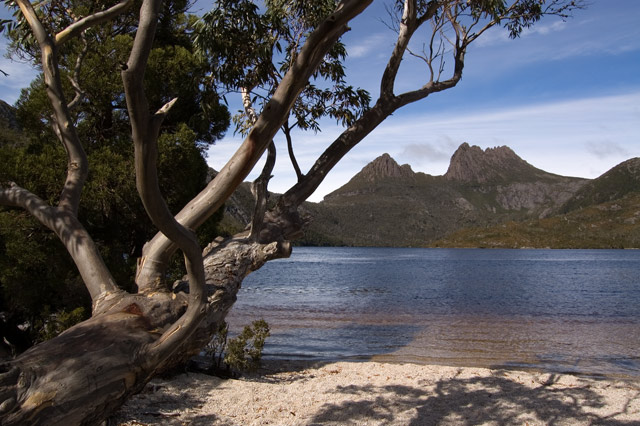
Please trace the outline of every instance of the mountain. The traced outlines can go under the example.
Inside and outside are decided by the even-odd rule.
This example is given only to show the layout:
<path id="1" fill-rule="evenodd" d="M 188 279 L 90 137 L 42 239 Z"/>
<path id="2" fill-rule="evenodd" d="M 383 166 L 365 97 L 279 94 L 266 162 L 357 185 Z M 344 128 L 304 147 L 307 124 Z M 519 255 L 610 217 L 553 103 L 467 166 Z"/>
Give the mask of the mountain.
<path id="1" fill-rule="evenodd" d="M 605 202 L 619 199 L 630 193 L 640 193 L 640 158 L 633 158 L 616 166 L 598 178 L 591 181 L 578 190 L 575 195 L 564 204 L 559 212 L 566 213 L 578 209 Z"/>
<path id="2" fill-rule="evenodd" d="M 504 247 L 515 248 L 519 247 L 556 248 L 640 248 L 640 158 L 633 158 L 616 166 L 601 176 L 587 183 L 558 210 L 558 214 L 548 218 L 521 222 L 511 222 L 491 227 L 462 229 L 432 244 L 436 247 Z"/>
<path id="3" fill-rule="evenodd" d="M 522 159 L 506 146 L 483 150 L 465 143 L 454 152 L 446 175 L 436 176 L 413 172 L 409 165 L 399 165 L 386 153 L 366 166 L 345 185 L 328 195 L 318 204 L 309 203 L 304 206 L 314 218 L 304 243 L 309 244 L 395 246 L 424 246 L 456 230 L 471 226 L 484 226 L 502 223 L 511 220 L 546 217 L 566 203 L 589 180 L 555 175 L 536 168 Z"/>
<path id="4" fill-rule="evenodd" d="M 302 206 L 303 214 L 312 217 L 312 222 L 300 244 L 315 245 L 481 247 L 521 247 L 586 248 L 640 247 L 640 159 L 636 158 L 623 162 L 598 178 L 591 180 L 559 176 L 536 168 L 519 157 L 508 147 L 483 149 L 463 143 L 453 155 L 447 173 L 439 177 L 414 172 L 409 165 L 400 165 L 386 153 L 367 165 L 341 188 L 327 195 L 321 203 L 306 203 Z M 242 229 L 251 216 L 253 200 L 249 187 L 245 182 L 225 205 L 227 212 L 223 224 L 231 233 Z"/>
<path id="5" fill-rule="evenodd" d="M 515 154 L 509 147 L 504 146 L 483 150 L 479 147 L 463 143 L 453 155 L 448 170 L 444 176 L 447 180 L 470 183 L 482 184 L 502 182 L 529 181 L 548 178 L 550 174 L 535 168 Z"/>

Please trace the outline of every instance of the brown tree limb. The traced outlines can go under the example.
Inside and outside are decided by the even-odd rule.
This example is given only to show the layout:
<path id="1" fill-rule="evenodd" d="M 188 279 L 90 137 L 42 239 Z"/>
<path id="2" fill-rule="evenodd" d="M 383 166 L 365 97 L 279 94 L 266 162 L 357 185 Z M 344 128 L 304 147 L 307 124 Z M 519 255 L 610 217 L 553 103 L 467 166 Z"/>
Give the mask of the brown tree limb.
<path id="1" fill-rule="evenodd" d="M 39 45 L 42 57 L 42 68 L 48 97 L 53 107 L 53 125 L 54 131 L 66 150 L 68 162 L 66 178 L 57 208 L 49 206 L 33 194 L 15 185 L 3 190 L 3 200 L 13 206 L 25 208 L 42 223 L 54 231 L 72 257 L 92 298 L 94 309 L 98 309 L 101 302 L 119 290 L 105 264 L 92 239 L 77 219 L 77 213 L 81 194 L 88 172 L 88 163 L 86 155 L 76 133 L 63 92 L 57 60 L 56 47 L 39 20 L 30 2 L 23 0 L 17 2 Z"/>
<path id="2" fill-rule="evenodd" d="M 71 110 L 87 95 L 82 89 L 80 85 L 80 73 L 84 59 L 88 51 L 88 43 L 85 34 L 81 32 L 80 36 L 82 40 L 83 44 L 83 48 L 76 59 L 76 62 L 74 68 L 73 76 L 69 76 L 69 80 L 75 92 L 75 96 L 72 100 L 68 105 L 68 109 Z"/>
<path id="3" fill-rule="evenodd" d="M 66 209 L 77 215 L 78 207 L 82 190 L 88 174 L 88 161 L 84 150 L 78 138 L 63 92 L 57 58 L 55 43 L 45 30 L 30 2 L 23 0 L 16 0 L 39 45 L 42 57 L 41 61 L 47 95 L 53 107 L 55 131 L 66 150 L 68 159 L 67 175 L 62 192 L 60 196 L 59 207 Z"/>
<path id="4" fill-rule="evenodd" d="M 285 121 L 282 128 L 283 133 L 284 133 L 287 144 L 287 148 L 290 160 L 294 169 L 298 182 L 302 179 L 303 175 L 294 153 L 293 148 L 293 143 L 291 135 L 291 131 L 292 129 L 288 122 L 289 121 Z"/>
<path id="5" fill-rule="evenodd" d="M 304 177 L 289 189 L 280 199 L 277 207 L 279 214 L 290 214 L 316 190 L 333 167 L 355 146 L 395 111 L 408 104 L 425 98 L 431 94 L 453 87 L 461 80 L 464 63 L 464 56 L 468 43 L 462 41 L 458 42 L 454 53 L 455 65 L 451 78 L 444 81 L 430 81 L 419 89 L 398 95 L 394 94 L 395 81 L 404 55 L 408 48 L 409 42 L 418 28 L 434 16 L 441 2 L 433 2 L 422 17 L 417 15 L 417 5 L 415 0 L 405 0 L 403 12 L 396 43 L 381 78 L 380 91 L 380 96 L 373 107 L 362 115 L 354 124 L 349 127 L 324 151 Z"/>
<path id="6" fill-rule="evenodd" d="M 106 10 L 92 14 L 77 21 L 55 35 L 55 43 L 58 47 L 75 36 L 76 36 L 90 27 L 107 21 L 112 19 L 120 14 L 133 4 L 133 0 L 124 0 L 119 3 Z"/>
<path id="7" fill-rule="evenodd" d="M 267 149 L 267 158 L 260 176 L 251 184 L 251 190 L 255 198 L 255 206 L 251 224 L 250 238 L 254 241 L 263 242 L 260 238 L 260 232 L 263 227 L 265 214 L 269 197 L 268 190 L 268 183 L 272 176 L 272 172 L 275 165 L 276 157 L 276 148 L 274 143 L 272 140 Z"/>
<path id="8" fill-rule="evenodd" d="M 157 144 L 161 123 L 176 100 L 169 102 L 153 115 L 148 111 L 148 104 L 144 90 L 143 81 L 146 65 L 152 46 L 162 1 L 158 0 L 145 0 L 141 7 L 139 25 L 126 69 L 122 73 L 134 144 L 136 179 L 136 185 L 147 214 L 157 228 L 180 248 L 184 254 L 189 284 L 189 302 L 187 311 L 154 342 L 146 347 L 144 351 L 143 364 L 146 370 L 154 370 L 177 349 L 179 345 L 193 333 L 204 316 L 206 308 L 205 279 L 202 252 L 194 232 L 177 223 L 166 204 L 159 187 L 157 168 L 158 149 Z"/>
<path id="9" fill-rule="evenodd" d="M 348 30 L 347 23 L 369 6 L 372 0 L 344 0 L 338 6 L 335 12 L 326 19 L 310 34 L 290 68 L 278 86 L 271 99 L 265 106 L 262 113 L 244 141 L 232 157 L 205 189 L 187 204 L 176 217 L 179 222 L 188 227 L 194 229 L 200 225 L 223 204 L 254 167 L 286 118 L 295 101 L 326 53 L 342 34 Z M 154 288 L 163 277 L 164 267 L 177 246 L 161 234 L 157 234 L 145 247 L 143 253 L 142 267 L 138 269 L 137 282 L 139 288 Z"/>
<path id="10" fill-rule="evenodd" d="M 267 157 L 260 176 L 252 182 L 251 191 L 255 199 L 254 211 L 250 225 L 250 234 L 249 238 L 254 241 L 259 241 L 259 235 L 263 225 L 268 199 L 268 184 L 275 164 L 276 156 L 276 147 L 272 140 L 268 147 Z M 256 123 L 258 116 L 253 105 L 250 94 L 251 90 L 245 87 L 241 87 L 241 95 L 245 112 L 252 126 Z"/>

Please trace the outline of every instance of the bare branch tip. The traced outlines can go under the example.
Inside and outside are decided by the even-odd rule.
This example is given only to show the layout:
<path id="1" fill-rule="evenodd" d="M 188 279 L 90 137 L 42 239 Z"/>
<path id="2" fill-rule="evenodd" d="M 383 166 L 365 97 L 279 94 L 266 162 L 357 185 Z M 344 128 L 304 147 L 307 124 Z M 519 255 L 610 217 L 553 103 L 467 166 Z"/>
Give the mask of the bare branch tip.
<path id="1" fill-rule="evenodd" d="M 165 104 L 157 111 L 155 115 L 163 117 L 167 115 L 170 110 L 178 100 L 177 96 Z"/>

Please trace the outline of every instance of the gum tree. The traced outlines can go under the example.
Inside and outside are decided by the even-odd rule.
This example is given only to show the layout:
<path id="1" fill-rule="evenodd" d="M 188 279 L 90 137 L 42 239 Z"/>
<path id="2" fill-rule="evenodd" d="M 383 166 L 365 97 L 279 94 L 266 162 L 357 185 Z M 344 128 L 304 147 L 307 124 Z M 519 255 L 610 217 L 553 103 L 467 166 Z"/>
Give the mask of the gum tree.
<path id="1" fill-rule="evenodd" d="M 130 128 L 120 73 L 121 64 L 125 63 L 135 35 L 136 9 L 130 8 L 114 20 L 92 27 L 58 49 L 58 65 L 70 107 L 77 133 L 87 156 L 90 172 L 84 187 L 78 216 L 96 243 L 105 262 L 119 287 L 130 290 L 134 284 L 133 274 L 144 243 L 157 232 L 145 212 L 136 190 Z M 164 3 L 160 16 L 161 24 L 144 74 L 152 108 L 161 106 L 169 96 L 180 99 L 162 125 L 162 134 L 158 141 L 158 175 L 163 194 L 171 211 L 175 213 L 208 184 L 209 170 L 203 152 L 229 127 L 229 114 L 213 87 L 208 84 L 208 65 L 195 50 L 191 37 L 196 17 L 185 12 L 187 0 L 173 0 Z M 0 348 L 21 352 L 52 330 L 67 311 L 91 313 L 91 302 L 68 254 L 55 235 L 42 226 L 23 210 L 0 207 Z M 46 200 L 55 201 L 59 194 L 59 183 L 64 176 L 65 152 L 51 128 L 51 108 L 42 77 L 38 75 L 22 93 L 15 106 L 16 122 L 25 123 L 18 135 L 0 142 L 0 181 L 14 181 Z M 10 32 L 14 54 L 35 63 L 39 57 L 37 45 L 23 42 L 29 35 L 25 24 Z M 213 240 L 218 213 L 197 231 L 201 242 Z M 53 2 L 49 2 L 49 13 L 41 12 L 42 25 L 52 27 L 60 21 Z M 64 14 L 81 16 L 87 12 L 87 2 L 67 2 L 69 6 Z M 180 277 L 180 259 L 174 259 L 170 274 Z M 3 345 L 4 336 L 13 346 Z"/>
<path id="2" fill-rule="evenodd" d="M 504 25 L 513 37 L 545 15 L 565 16 L 578 2 L 559 0 L 408 0 L 393 2 L 389 10 L 395 18 L 390 25 L 397 31 L 398 37 L 381 78 L 380 94 L 373 104 L 348 121 L 345 131 L 323 151 L 309 171 L 298 173 L 298 182 L 280 196 L 272 208 L 257 208 L 248 230 L 228 238 L 217 238 L 202 250 L 193 232 L 222 205 L 254 167 L 286 122 L 309 82 L 347 28 L 348 22 L 370 5 L 371 0 L 343 0 L 299 37 L 298 44 L 289 51 L 289 63 L 280 75 L 273 76 L 261 107 L 251 120 L 245 140 L 215 178 L 175 216 L 169 212 L 157 182 L 157 142 L 163 122 L 170 115 L 177 100 L 171 99 L 158 109 L 151 109 L 144 78 L 162 4 L 159 0 L 142 1 L 136 35 L 122 77 L 134 148 L 137 190 L 147 213 L 160 232 L 145 244 L 136 274 L 137 292 L 126 292 L 117 285 L 88 232 L 77 217 L 81 194 L 89 171 L 84 147 L 76 131 L 60 76 L 57 51 L 93 25 L 115 18 L 134 1 L 111 2 L 103 9 L 63 23 L 63 27 L 49 33 L 40 21 L 38 11 L 26 0 L 16 2 L 38 45 L 49 102 L 53 105 L 53 129 L 67 155 L 67 170 L 58 201 L 52 205 L 15 182 L 1 182 L 0 204 L 25 210 L 56 234 L 71 256 L 92 299 L 92 317 L 48 341 L 29 349 L 17 358 L 0 366 L 0 414 L 3 424 L 98 424 L 160 371 L 189 358 L 203 347 L 231 308 L 244 277 L 271 259 L 290 256 L 290 241 L 303 233 L 304 221 L 297 210 L 341 158 L 399 108 L 455 86 L 462 77 L 466 53 L 471 44 L 492 26 Z M 426 67 L 424 85 L 403 93 L 396 93 L 395 86 L 402 59 L 409 54 L 421 59 Z M 182 282 L 166 283 L 166 272 L 173 253 L 182 252 L 187 272 Z M 429 27 L 422 51 L 411 50 L 410 41 L 421 27 Z M 291 14 L 304 2 L 279 0 Z"/>

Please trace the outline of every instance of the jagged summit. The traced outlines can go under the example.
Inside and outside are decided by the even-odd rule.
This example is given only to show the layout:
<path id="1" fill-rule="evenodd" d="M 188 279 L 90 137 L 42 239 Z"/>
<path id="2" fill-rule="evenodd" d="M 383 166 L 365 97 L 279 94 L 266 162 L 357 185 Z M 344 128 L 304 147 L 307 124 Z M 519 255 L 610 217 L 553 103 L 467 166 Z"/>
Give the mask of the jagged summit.
<path id="1" fill-rule="evenodd" d="M 325 201 L 344 196 L 350 197 L 351 196 L 365 194 L 373 192 L 378 183 L 393 181 L 397 181 L 403 179 L 413 181 L 416 175 L 408 164 L 400 165 L 386 152 L 368 164 L 347 183 L 338 189 L 329 194 L 324 197 Z"/>
<path id="2" fill-rule="evenodd" d="M 467 143 L 463 143 L 456 151 L 453 155 L 448 169 L 444 177 L 448 180 L 471 183 L 484 183 L 497 180 L 512 179 L 518 176 L 528 175 L 532 173 L 537 174 L 542 171 L 532 166 L 521 158 L 512 150 L 506 146 L 502 146 L 483 150 L 477 146 L 471 146 Z"/>
<path id="3" fill-rule="evenodd" d="M 357 177 L 372 182 L 377 179 L 390 177 L 394 178 L 407 177 L 411 177 L 415 174 L 408 163 L 401 166 L 387 153 L 385 153 L 364 167 L 356 176 Z"/>

